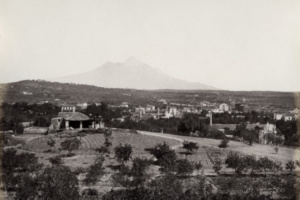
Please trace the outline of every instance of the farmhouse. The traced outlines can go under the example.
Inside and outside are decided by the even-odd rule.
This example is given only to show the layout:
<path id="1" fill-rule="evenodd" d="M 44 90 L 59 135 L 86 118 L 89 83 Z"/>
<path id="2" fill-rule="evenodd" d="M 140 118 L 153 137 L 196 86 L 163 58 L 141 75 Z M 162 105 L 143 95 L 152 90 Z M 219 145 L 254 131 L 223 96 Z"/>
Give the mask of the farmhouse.
<path id="1" fill-rule="evenodd" d="M 51 124 L 50 129 L 54 130 L 67 129 L 80 129 L 94 127 L 95 125 L 93 121 L 87 116 L 79 112 L 76 112 L 75 110 L 75 106 L 62 106 L 62 108 L 61 112 L 58 113 L 58 117 L 54 118 L 51 119 Z"/>

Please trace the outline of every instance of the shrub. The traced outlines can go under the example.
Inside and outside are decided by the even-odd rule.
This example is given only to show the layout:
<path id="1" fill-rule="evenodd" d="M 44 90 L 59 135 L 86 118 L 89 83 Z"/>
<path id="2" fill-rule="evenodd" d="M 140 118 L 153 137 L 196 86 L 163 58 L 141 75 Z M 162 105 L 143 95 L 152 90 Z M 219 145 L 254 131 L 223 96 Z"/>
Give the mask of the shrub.
<path id="1" fill-rule="evenodd" d="M 296 166 L 295 167 L 295 162 L 291 160 L 289 160 L 286 164 L 285 166 L 286 170 L 292 171 L 295 170 Z"/>
<path id="2" fill-rule="evenodd" d="M 61 165 L 62 163 L 62 161 L 61 156 L 57 156 L 49 158 L 50 163 L 53 165 Z"/>
<path id="3" fill-rule="evenodd" d="M 39 178 L 39 185 L 38 189 L 40 194 L 40 197 L 42 197 L 42 199 L 54 199 L 59 200 L 72 199 L 74 200 L 79 199 L 79 186 L 77 178 L 75 174 L 68 167 L 60 165 L 61 166 L 57 166 L 47 167 L 43 172 Z"/>
<path id="4" fill-rule="evenodd" d="M 218 146 L 220 148 L 224 148 L 228 147 L 229 140 L 225 139 L 223 139 Z"/>
<path id="5" fill-rule="evenodd" d="M 198 150 L 198 148 L 199 148 L 197 143 L 193 142 L 184 141 L 183 146 L 183 148 L 187 150 L 187 153 L 193 153 L 193 152 Z"/>
<path id="6" fill-rule="evenodd" d="M 247 130 L 248 129 L 242 131 L 242 138 L 249 143 L 250 147 L 251 146 L 253 142 L 254 142 L 256 138 L 255 133 L 255 131 Z"/>
<path id="7" fill-rule="evenodd" d="M 110 152 L 108 148 L 104 146 L 99 147 L 101 148 L 96 148 L 95 151 L 101 154 L 109 154 Z"/>
<path id="8" fill-rule="evenodd" d="M 194 165 L 194 166 L 196 170 L 200 170 L 203 166 L 201 162 L 202 161 L 197 161 L 199 162 L 195 162 Z"/>
<path id="9" fill-rule="evenodd" d="M 163 144 L 158 144 L 153 148 L 149 149 L 150 153 L 155 157 L 156 157 L 158 164 L 162 166 L 161 170 L 165 172 L 168 172 L 175 171 L 176 167 L 176 163 L 177 157 L 175 151 L 173 150 L 164 142 Z"/>
<path id="10" fill-rule="evenodd" d="M 275 153 L 277 154 L 279 150 L 279 147 L 275 146 L 277 147 L 274 147 Z"/>
<path id="11" fill-rule="evenodd" d="M 79 149 L 80 144 L 81 144 L 80 140 L 75 137 L 74 138 L 68 139 L 62 142 L 61 143 L 61 150 L 66 150 L 68 151 L 68 155 L 70 156 L 72 151 L 75 150 Z"/>
<path id="12" fill-rule="evenodd" d="M 126 162 L 131 158 L 132 150 L 132 146 L 129 144 L 124 144 L 126 145 L 120 144 L 114 148 L 116 159 L 117 157 L 118 162 L 120 162 L 123 166 L 124 164 L 124 162 Z"/>
<path id="13" fill-rule="evenodd" d="M 214 169 L 217 174 L 219 174 L 219 173 L 222 168 L 222 160 L 220 158 L 216 158 L 214 161 L 213 169 Z"/>
<path id="14" fill-rule="evenodd" d="M 98 157 L 92 165 L 88 168 L 86 176 L 84 180 L 83 180 L 85 184 L 90 185 L 95 184 L 98 180 L 98 178 L 104 174 L 104 170 L 103 166 L 104 158 L 102 157 Z"/>
<path id="15" fill-rule="evenodd" d="M 192 173 L 194 169 L 194 165 L 186 159 L 180 159 L 176 161 L 176 171 L 178 175 L 187 175 Z"/>

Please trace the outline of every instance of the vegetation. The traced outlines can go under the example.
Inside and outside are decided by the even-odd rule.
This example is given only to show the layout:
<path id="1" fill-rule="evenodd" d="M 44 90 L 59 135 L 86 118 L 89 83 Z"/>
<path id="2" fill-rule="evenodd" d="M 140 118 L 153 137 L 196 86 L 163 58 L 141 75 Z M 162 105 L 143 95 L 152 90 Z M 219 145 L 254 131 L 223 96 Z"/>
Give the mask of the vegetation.
<path id="1" fill-rule="evenodd" d="M 251 147 L 252 143 L 258 138 L 255 136 L 255 132 L 250 130 L 246 130 L 248 129 L 244 130 L 243 130 L 241 135 L 244 140 L 244 141 L 248 142 Z"/>
<path id="2" fill-rule="evenodd" d="M 179 175 L 188 175 L 192 173 L 194 169 L 194 167 L 193 163 L 192 163 L 186 159 L 179 159 L 177 160 L 176 161 L 176 173 Z"/>
<path id="3" fill-rule="evenodd" d="M 177 156 L 174 150 L 172 150 L 165 142 L 162 144 L 158 144 L 153 148 L 149 149 L 150 153 L 157 159 L 157 165 L 158 163 L 161 167 L 161 170 L 165 172 L 172 172 L 176 170 L 176 164 Z"/>
<path id="4" fill-rule="evenodd" d="M 84 180 L 83 180 L 86 185 L 90 185 L 97 184 L 95 183 L 99 180 L 97 179 L 103 175 L 104 175 L 104 170 L 103 165 L 104 161 L 104 157 L 97 157 L 93 164 L 88 168 L 86 176 Z"/>
<path id="5" fill-rule="evenodd" d="M 132 146 L 129 144 L 124 144 L 126 145 L 120 144 L 114 148 L 115 156 L 118 161 L 122 165 L 124 165 L 125 162 L 129 161 L 130 157 L 131 159 L 132 151 Z"/>
<path id="6" fill-rule="evenodd" d="M 190 142 L 186 141 L 183 143 L 183 147 L 181 147 L 187 150 L 187 153 L 191 154 L 195 152 L 193 151 L 197 151 L 199 147 L 197 143 L 193 142 Z"/>
<path id="7" fill-rule="evenodd" d="M 222 160 L 220 158 L 216 158 L 214 161 L 213 169 L 214 169 L 217 174 L 219 174 L 221 169 L 222 169 Z"/>
<path id="8" fill-rule="evenodd" d="M 75 137 L 74 137 L 70 139 L 66 139 L 65 141 L 61 142 L 61 150 L 64 150 L 68 151 L 68 155 L 70 156 L 72 151 L 79 149 L 79 147 L 81 143 L 79 139 Z"/>
<path id="9" fill-rule="evenodd" d="M 38 180 L 39 185 L 38 190 L 40 192 L 40 196 L 44 199 L 55 199 L 59 200 L 72 199 L 79 199 L 79 189 L 77 177 L 75 175 L 68 167 L 60 165 L 55 165 L 57 166 L 47 167 L 39 177 L 39 182 Z"/>
<path id="10" fill-rule="evenodd" d="M 220 143 L 218 147 L 220 148 L 224 148 L 228 147 L 229 140 L 225 139 L 223 139 Z"/>

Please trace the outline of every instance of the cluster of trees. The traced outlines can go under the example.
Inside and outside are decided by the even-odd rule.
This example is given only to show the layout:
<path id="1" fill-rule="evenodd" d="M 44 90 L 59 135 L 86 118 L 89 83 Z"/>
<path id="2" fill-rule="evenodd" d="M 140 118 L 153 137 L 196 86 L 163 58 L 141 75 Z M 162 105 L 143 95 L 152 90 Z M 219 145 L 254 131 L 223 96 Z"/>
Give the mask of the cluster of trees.
<path id="1" fill-rule="evenodd" d="M 28 153 L 23 153 L 19 154 L 13 149 L 9 149 L 4 151 L 3 152 L 2 163 L 3 175 L 3 179 L 4 187 L 6 191 L 11 191 L 15 192 L 15 199 L 56 199 L 60 200 L 67 199 L 79 199 L 79 186 L 78 181 L 76 176 L 68 167 L 60 165 L 54 165 L 44 168 L 42 164 L 38 163 L 38 158 L 34 154 Z"/>
<path id="2" fill-rule="evenodd" d="M 97 121 L 98 120 L 103 120 L 107 127 L 108 126 L 111 124 L 113 118 L 118 118 L 122 117 L 123 113 L 126 113 L 126 110 L 123 108 L 109 108 L 107 103 L 105 102 L 101 102 L 101 104 L 99 105 L 94 104 L 88 105 L 88 107 L 82 112 L 89 116 L 93 118 Z"/>
<path id="3" fill-rule="evenodd" d="M 238 176 L 244 173 L 249 173 L 253 175 L 258 172 L 259 172 L 263 171 L 267 176 L 267 172 L 271 172 L 275 174 L 282 170 L 281 163 L 270 160 L 268 157 L 261 157 L 258 159 L 253 155 L 246 155 L 244 156 L 239 154 L 235 152 L 230 152 L 226 158 L 225 163 L 228 168 L 233 168 Z"/>
<path id="4" fill-rule="evenodd" d="M 0 128 L 2 130 L 13 130 L 17 132 L 21 132 L 18 129 L 20 125 L 20 122 L 29 121 L 34 121 L 36 126 L 49 126 L 51 118 L 55 117 L 60 110 L 60 108 L 52 104 L 48 103 L 42 104 L 43 105 L 33 104 L 29 104 L 26 102 L 17 102 L 14 104 L 2 103 L 1 105 L 2 117 L 1 115 Z"/>
<path id="5" fill-rule="evenodd" d="M 297 121 L 288 121 L 280 120 L 276 122 L 276 127 L 281 134 L 284 135 L 284 145 L 288 146 L 292 146 L 296 147 L 299 146 L 299 136 L 298 132 Z"/>
<path id="6" fill-rule="evenodd" d="M 243 117 L 237 117 L 237 115 L 242 115 L 240 114 L 234 114 L 236 113 L 229 114 L 228 112 L 220 113 L 213 113 L 213 123 L 220 124 L 238 124 L 247 122 L 254 123 L 259 123 L 264 124 L 268 122 L 273 123 L 275 123 L 274 122 L 272 118 L 272 113 L 268 113 L 268 114 L 262 112 L 260 113 L 255 111 L 251 111 L 251 112 L 242 113 Z"/>

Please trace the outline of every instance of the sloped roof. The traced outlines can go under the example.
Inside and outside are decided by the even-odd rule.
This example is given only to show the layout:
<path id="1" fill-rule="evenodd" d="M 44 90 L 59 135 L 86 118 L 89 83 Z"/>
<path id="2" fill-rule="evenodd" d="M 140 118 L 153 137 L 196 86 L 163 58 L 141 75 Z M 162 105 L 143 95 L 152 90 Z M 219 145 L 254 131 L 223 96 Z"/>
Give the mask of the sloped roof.
<path id="1" fill-rule="evenodd" d="M 65 120 L 72 121 L 87 121 L 91 119 L 87 116 L 79 112 L 60 112 L 58 115 L 58 117 L 61 117 L 65 119 Z"/>

